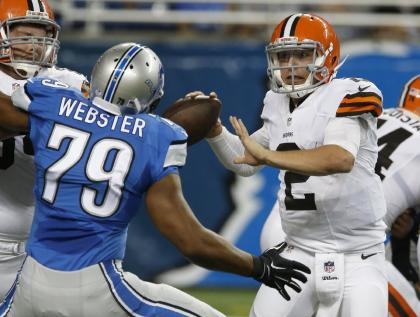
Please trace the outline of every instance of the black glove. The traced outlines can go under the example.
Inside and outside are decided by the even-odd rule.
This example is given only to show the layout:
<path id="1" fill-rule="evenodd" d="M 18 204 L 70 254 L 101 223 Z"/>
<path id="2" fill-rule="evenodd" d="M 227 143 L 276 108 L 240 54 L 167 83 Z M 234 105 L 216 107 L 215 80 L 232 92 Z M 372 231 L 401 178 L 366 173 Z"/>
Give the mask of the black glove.
<path id="1" fill-rule="evenodd" d="M 302 263 L 286 259 L 279 255 L 287 246 L 286 242 L 282 242 L 276 246 L 266 250 L 259 256 L 253 256 L 254 264 L 253 278 L 260 282 L 261 282 L 270 287 L 277 289 L 282 296 L 289 302 L 290 297 L 285 289 L 285 284 L 297 292 L 301 292 L 301 287 L 292 279 L 296 279 L 306 284 L 307 279 L 306 276 L 299 271 L 309 274 L 311 273 L 310 269 Z"/>

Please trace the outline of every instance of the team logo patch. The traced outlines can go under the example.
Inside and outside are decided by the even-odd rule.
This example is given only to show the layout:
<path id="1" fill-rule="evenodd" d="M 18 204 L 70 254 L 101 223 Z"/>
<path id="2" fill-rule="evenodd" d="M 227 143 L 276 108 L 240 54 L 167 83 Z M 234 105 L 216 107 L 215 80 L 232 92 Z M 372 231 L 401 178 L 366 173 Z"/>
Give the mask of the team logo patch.
<path id="1" fill-rule="evenodd" d="M 333 261 L 329 261 L 324 263 L 324 271 L 328 273 L 331 273 L 335 271 L 335 266 Z"/>

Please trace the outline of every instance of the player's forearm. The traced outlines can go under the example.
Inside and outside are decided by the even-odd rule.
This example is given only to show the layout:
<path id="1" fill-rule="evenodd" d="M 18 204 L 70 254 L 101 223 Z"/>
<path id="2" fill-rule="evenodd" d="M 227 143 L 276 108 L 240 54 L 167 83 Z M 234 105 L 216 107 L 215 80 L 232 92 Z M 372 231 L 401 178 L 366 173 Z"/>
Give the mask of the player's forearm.
<path id="1" fill-rule="evenodd" d="M 252 175 L 256 173 L 261 167 L 256 167 L 245 164 L 234 164 L 233 161 L 237 156 L 242 156 L 244 152 L 244 148 L 242 144 L 237 136 L 232 134 L 225 128 L 223 128 L 223 133 L 214 138 L 207 139 L 208 143 L 220 162 L 223 164 L 226 169 L 230 170 L 236 174 L 247 177 Z"/>
<path id="2" fill-rule="evenodd" d="M 313 176 L 323 176 L 338 173 L 346 173 L 350 172 L 354 164 L 354 159 L 353 155 L 339 146 L 335 145 L 326 145 L 318 148 L 307 150 L 297 150 L 277 152 L 273 151 L 266 151 L 264 158 L 264 164 L 301 174 Z"/>
<path id="3" fill-rule="evenodd" d="M 202 228 L 201 233 L 194 237 L 195 242 L 191 244 L 189 250 L 181 250 L 186 257 L 194 263 L 207 269 L 227 272 L 247 276 L 251 276 L 253 269 L 253 260 L 251 255 L 237 248 L 232 245 L 219 235 L 205 228 Z"/>

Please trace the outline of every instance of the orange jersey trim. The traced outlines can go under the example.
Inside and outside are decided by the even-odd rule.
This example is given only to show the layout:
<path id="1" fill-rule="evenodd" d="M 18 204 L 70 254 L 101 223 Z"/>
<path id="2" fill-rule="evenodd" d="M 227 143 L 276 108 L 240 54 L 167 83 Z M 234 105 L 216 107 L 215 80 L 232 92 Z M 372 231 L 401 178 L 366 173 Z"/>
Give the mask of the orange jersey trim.
<path id="1" fill-rule="evenodd" d="M 382 112 L 382 100 L 380 96 L 375 93 L 369 92 L 361 92 L 354 94 L 345 96 L 339 106 L 336 113 L 338 117 L 359 115 L 365 113 L 371 113 L 374 117 L 378 117 Z"/>

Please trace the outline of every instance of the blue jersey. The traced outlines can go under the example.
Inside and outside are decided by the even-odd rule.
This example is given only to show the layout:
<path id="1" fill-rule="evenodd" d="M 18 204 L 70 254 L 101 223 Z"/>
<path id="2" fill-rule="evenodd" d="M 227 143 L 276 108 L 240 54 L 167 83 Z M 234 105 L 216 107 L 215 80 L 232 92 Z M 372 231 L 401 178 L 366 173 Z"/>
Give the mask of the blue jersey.
<path id="1" fill-rule="evenodd" d="M 128 224 L 138 209 L 142 195 L 154 183 L 171 173 L 177 173 L 179 167 L 185 164 L 187 135 L 183 129 L 168 120 L 150 114 L 120 115 L 117 106 L 106 103 L 97 104 L 85 98 L 81 94 L 58 81 L 46 78 L 30 79 L 25 86 L 17 90 L 12 96 L 13 104 L 29 112 L 30 136 L 35 152 L 36 175 L 35 186 L 36 209 L 31 231 L 27 246 L 27 253 L 40 263 L 50 268 L 67 271 L 76 270 L 110 259 L 123 259 L 125 250 Z"/>

